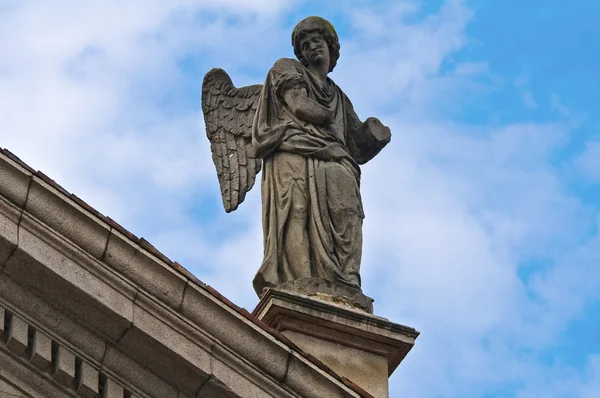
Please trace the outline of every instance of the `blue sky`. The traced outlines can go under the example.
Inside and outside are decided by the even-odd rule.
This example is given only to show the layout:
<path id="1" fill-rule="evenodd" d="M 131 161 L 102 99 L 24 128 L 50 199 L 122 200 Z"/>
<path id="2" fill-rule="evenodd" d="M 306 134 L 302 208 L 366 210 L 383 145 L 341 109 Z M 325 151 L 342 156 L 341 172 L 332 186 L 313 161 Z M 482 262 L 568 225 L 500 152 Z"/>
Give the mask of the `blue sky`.
<path id="1" fill-rule="evenodd" d="M 238 86 L 262 82 L 270 66 L 280 57 L 294 57 L 288 38 L 295 23 L 307 15 L 318 14 L 334 22 L 341 39 L 341 57 L 331 77 L 347 92 L 360 117 L 377 116 L 394 131 L 391 144 L 363 169 L 362 189 L 366 215 L 363 270 L 364 292 L 375 298 L 375 313 L 422 331 L 415 347 L 390 380 L 391 396 L 442 397 L 600 397 L 600 141 L 599 26 L 600 3 L 591 0 L 469 1 L 456 0 L 330 1 L 225 0 L 218 2 L 202 0 L 123 2 L 105 0 L 34 2 L 0 0 L 0 144 L 163 251 L 238 304 L 251 310 L 257 302 L 250 283 L 261 261 L 260 194 L 257 186 L 233 215 L 222 212 L 217 182 L 200 113 L 200 87 L 203 76 L 212 66 L 225 68 Z"/>

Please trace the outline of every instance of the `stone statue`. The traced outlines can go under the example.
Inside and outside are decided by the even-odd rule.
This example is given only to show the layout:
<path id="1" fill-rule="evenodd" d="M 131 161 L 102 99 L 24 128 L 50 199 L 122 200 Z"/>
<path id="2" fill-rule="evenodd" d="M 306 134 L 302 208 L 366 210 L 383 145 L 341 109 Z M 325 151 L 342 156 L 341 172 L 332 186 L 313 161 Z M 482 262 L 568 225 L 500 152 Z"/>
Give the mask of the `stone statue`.
<path id="1" fill-rule="evenodd" d="M 284 58 L 277 61 L 268 73 L 264 84 L 235 88 L 226 71 L 214 68 L 205 75 L 202 91 L 202 107 L 213 158 L 217 171 L 224 207 L 227 212 L 235 210 L 252 187 L 262 164 L 262 207 L 264 242 L 264 260 L 252 283 L 259 297 L 269 287 L 285 288 L 303 293 L 324 293 L 349 298 L 367 310 L 372 301 L 361 294 L 359 269 L 362 249 L 362 221 L 364 216 L 360 192 L 360 165 L 369 161 L 391 140 L 390 130 L 374 117 L 361 122 L 347 96 L 328 76 L 338 62 L 340 46 L 333 24 L 322 18 L 313 16 L 300 21 L 292 32 L 292 43 L 297 60 Z"/>

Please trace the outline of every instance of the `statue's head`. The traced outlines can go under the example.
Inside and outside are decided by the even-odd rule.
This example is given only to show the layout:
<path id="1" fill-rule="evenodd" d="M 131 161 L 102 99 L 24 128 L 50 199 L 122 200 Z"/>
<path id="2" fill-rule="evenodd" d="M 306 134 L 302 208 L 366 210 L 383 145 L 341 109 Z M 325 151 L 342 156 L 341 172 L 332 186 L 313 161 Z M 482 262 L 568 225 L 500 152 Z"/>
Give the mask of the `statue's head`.
<path id="1" fill-rule="evenodd" d="M 294 52 L 299 61 L 304 65 L 307 66 L 308 62 L 302 54 L 302 50 L 301 46 L 303 41 L 308 35 L 315 34 L 320 34 L 327 44 L 329 52 L 329 72 L 333 71 L 340 54 L 340 46 L 337 34 L 332 24 L 323 18 L 316 16 L 310 16 L 299 22 L 292 31 L 292 44 L 294 48 Z"/>

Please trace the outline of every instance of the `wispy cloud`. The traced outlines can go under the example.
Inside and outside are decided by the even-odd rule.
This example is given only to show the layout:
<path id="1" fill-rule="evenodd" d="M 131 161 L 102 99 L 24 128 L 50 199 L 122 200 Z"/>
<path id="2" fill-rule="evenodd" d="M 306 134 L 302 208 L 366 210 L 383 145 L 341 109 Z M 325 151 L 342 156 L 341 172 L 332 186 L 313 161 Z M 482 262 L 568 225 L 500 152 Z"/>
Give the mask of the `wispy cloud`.
<path id="1" fill-rule="evenodd" d="M 577 168 L 581 175 L 591 183 L 600 183 L 600 142 L 592 141 L 594 142 L 588 142 L 583 152 L 580 154 L 575 163 Z"/>
<path id="2" fill-rule="evenodd" d="M 193 1 L 127 3 L 97 1 L 82 3 L 67 1 L 44 4 L 24 3 L 0 15 L 0 36 L 8 38 L 0 43 L 0 102 L 2 129 L 2 144 L 65 185 L 106 212 L 128 224 L 135 223 L 157 205 L 147 199 L 169 196 L 182 200 L 190 195 L 190 189 L 212 173 L 205 140 L 201 137 L 202 126 L 198 98 L 204 66 L 193 61 L 196 77 L 192 80 L 184 67 L 187 60 L 197 61 L 201 54 L 226 54 L 230 62 L 252 53 L 238 50 L 259 38 L 271 41 L 265 31 L 277 28 L 274 19 L 284 9 L 283 2 L 248 2 L 232 0 L 223 2 Z M 190 82 L 196 85 L 192 88 L 186 87 Z"/>

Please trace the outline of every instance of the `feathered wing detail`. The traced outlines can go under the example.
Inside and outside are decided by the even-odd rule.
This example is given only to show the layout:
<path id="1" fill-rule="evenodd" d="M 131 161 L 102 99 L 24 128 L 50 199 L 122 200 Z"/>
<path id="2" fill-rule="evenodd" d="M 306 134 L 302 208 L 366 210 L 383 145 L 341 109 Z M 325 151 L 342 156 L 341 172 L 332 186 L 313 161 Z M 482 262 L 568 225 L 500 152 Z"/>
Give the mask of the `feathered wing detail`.
<path id="1" fill-rule="evenodd" d="M 213 161 L 216 168 L 222 196 L 223 204 L 226 212 L 230 212 L 236 209 L 243 201 L 247 192 L 253 187 L 256 176 L 261 168 L 261 159 L 253 158 L 252 143 L 252 126 L 262 85 L 254 85 L 238 88 L 234 86 L 230 77 L 224 70 L 215 68 L 209 71 L 204 78 L 202 88 L 202 108 L 204 115 L 207 136 L 210 142 Z"/>

